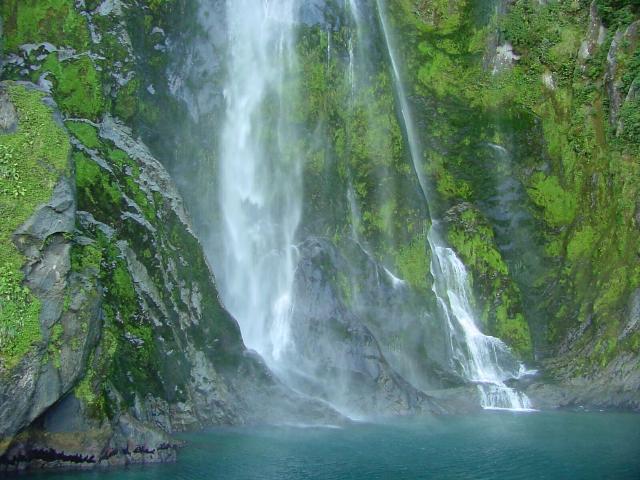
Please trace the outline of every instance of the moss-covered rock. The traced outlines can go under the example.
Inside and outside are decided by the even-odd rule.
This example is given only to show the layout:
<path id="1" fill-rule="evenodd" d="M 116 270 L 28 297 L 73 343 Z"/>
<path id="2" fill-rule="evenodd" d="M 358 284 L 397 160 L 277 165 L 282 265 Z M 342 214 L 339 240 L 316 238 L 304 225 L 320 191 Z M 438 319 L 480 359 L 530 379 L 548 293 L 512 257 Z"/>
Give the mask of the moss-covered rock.
<path id="1" fill-rule="evenodd" d="M 29 468 L 82 467 L 175 460 L 176 444 L 168 436 L 169 432 L 211 425 L 281 418 L 284 411 L 302 415 L 313 410 L 318 417 L 333 415 L 327 408 L 301 399 L 274 380 L 260 360 L 246 352 L 237 325 L 219 302 L 211 271 L 169 174 L 125 125 L 109 115 L 109 111 L 135 124 L 142 113 L 154 110 L 161 119 L 161 108 L 152 102 L 138 104 L 143 83 L 136 77 L 149 67 L 165 74 L 166 54 L 155 46 L 165 41 L 163 30 L 174 8 L 184 8 L 184 1 L 145 2 L 125 15 L 127 3 L 59 2 L 4 2 L 0 7 L 7 58 L 2 77 L 37 81 L 59 103 L 54 117 L 38 91 L 18 85 L 2 86 L 0 97 L 0 213 L 12 222 L 2 222 L 2 247 L 0 375 L 0 471 Z M 154 51 L 145 62 L 136 60 L 134 48 Z M 143 84 L 150 98 L 156 92 Z"/>
<path id="2" fill-rule="evenodd" d="M 511 279 L 509 268 L 497 248 L 493 229 L 479 211 L 470 204 L 463 203 L 449 209 L 446 218 L 448 225 L 448 239 L 452 247 L 458 252 L 465 264 L 472 271 L 475 290 L 479 294 L 481 317 L 487 333 L 503 340 L 523 359 L 530 360 L 533 354 L 531 333 L 524 315 L 520 291 Z"/>
<path id="3" fill-rule="evenodd" d="M 0 294 L 2 301 L 0 312 L 0 370 L 10 370 L 42 339 L 39 318 L 41 304 L 23 284 L 24 276 L 22 269 L 26 259 L 13 242 L 14 232 L 30 218 L 36 209 L 51 198 L 55 186 L 63 175 L 69 174 L 70 143 L 63 129 L 53 118 L 51 109 L 43 101 L 43 93 L 21 85 L 3 83 L 0 87 L 0 101 L 7 109 L 10 104 L 15 108 L 17 125 L 14 133 L 0 133 L 0 216 L 3 220 L 0 232 Z"/>
<path id="4" fill-rule="evenodd" d="M 3 101 L 12 103 L 17 114 L 17 125 L 14 133 L 0 135 L 0 146 L 5 147 L 2 200 L 3 232 L 2 296 L 0 306 L 0 328 L 2 332 L 0 351 L 0 433 L 2 440 L 2 456 L 10 449 L 15 437 L 67 393 L 83 373 L 84 364 L 98 337 L 97 316 L 98 293 L 91 289 L 92 278 L 86 274 L 70 275 L 70 251 L 74 236 L 76 204 L 71 180 L 72 168 L 69 139 L 59 119 L 59 112 L 52 110 L 53 101 L 29 84 L 1 83 Z M 78 318 L 85 318 L 83 325 L 78 324 Z"/>
<path id="5" fill-rule="evenodd" d="M 496 301 L 494 318 L 512 318 L 523 327 L 513 330 L 507 343 L 528 345 L 526 322 L 533 337 L 536 357 L 555 357 L 550 370 L 563 373 L 564 381 L 573 376 L 599 375 L 629 352 L 632 335 L 623 335 L 630 295 L 637 287 L 637 215 L 638 151 L 640 140 L 635 133 L 637 25 L 638 9 L 632 2 L 541 2 L 517 0 L 495 14 L 467 2 L 448 2 L 457 13 L 449 22 L 438 22 L 438 4 L 411 1 L 390 7 L 398 29 L 404 29 L 401 49 L 417 96 L 422 97 L 416 110 L 430 116 L 425 133 L 434 152 L 428 154 L 428 167 L 443 202 L 436 211 L 449 211 L 449 239 L 473 272 L 474 285 L 482 298 Z M 520 185 L 518 194 L 529 213 L 517 211 L 518 217 L 509 214 L 500 185 Z M 488 176 L 483 144 L 509 152 L 496 156 L 502 162 Z M 494 282 L 511 292 L 506 310 L 487 278 L 488 271 L 494 272 Z M 531 241 L 519 241 L 513 223 L 530 231 Z M 456 206 L 465 201 L 464 215 Z"/>

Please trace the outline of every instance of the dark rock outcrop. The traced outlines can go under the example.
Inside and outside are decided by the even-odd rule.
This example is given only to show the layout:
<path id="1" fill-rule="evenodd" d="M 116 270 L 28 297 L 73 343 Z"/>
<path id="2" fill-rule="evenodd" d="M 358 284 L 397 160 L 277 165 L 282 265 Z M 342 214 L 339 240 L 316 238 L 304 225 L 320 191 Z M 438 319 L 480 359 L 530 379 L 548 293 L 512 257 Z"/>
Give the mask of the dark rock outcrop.
<path id="1" fill-rule="evenodd" d="M 287 421 L 340 421 L 340 416 L 322 404 L 297 395 L 279 382 L 258 357 L 245 350 L 237 324 L 218 300 L 214 279 L 174 185 L 162 166 L 124 125 L 108 116 L 99 124 L 83 123 L 97 133 L 100 143 L 88 149 L 78 138 L 73 139 L 76 182 L 66 176 L 61 179 L 50 202 L 42 206 L 13 236 L 27 259 L 25 282 L 42 303 L 41 324 L 48 340 L 0 382 L 2 449 L 0 453 L 0 471 L 34 468 L 76 468 L 171 461 L 175 459 L 177 443 L 169 434 L 213 425 Z M 55 323 L 62 324 L 62 337 L 49 333 Z M 76 212 L 78 203 L 85 210 Z"/>
<path id="2" fill-rule="evenodd" d="M 430 397 L 410 384 L 388 362 L 378 340 L 368 325 L 368 320 L 358 315 L 363 312 L 355 308 L 356 300 L 345 291 L 350 286 L 344 285 L 347 263 L 330 241 L 312 237 L 299 246 L 300 256 L 295 279 L 294 298 L 291 326 L 291 348 L 285 354 L 291 356 L 291 364 L 296 364 L 296 372 L 288 372 L 294 382 L 299 384 L 302 390 L 324 399 L 357 416 L 365 415 L 401 415 L 431 412 L 443 413 L 445 409 Z M 359 278 L 368 279 L 364 271 Z M 363 291 L 367 287 L 363 281 Z"/>

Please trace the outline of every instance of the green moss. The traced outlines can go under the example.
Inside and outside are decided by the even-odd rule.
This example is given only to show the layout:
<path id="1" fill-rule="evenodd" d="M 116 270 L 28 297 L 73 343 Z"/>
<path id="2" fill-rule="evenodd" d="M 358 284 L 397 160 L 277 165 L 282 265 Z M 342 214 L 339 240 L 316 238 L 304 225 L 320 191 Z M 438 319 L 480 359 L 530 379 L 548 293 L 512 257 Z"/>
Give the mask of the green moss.
<path id="1" fill-rule="evenodd" d="M 119 262 L 112 275 L 111 293 L 117 297 L 122 304 L 127 305 L 135 306 L 137 302 L 134 286 L 129 273 L 125 265 L 121 262 Z"/>
<path id="2" fill-rule="evenodd" d="M 71 254 L 71 263 L 72 271 L 77 272 L 85 272 L 90 269 L 97 274 L 100 270 L 103 254 L 101 247 L 95 243 L 85 245 L 74 245 Z"/>
<path id="3" fill-rule="evenodd" d="M 111 161 L 121 169 L 124 169 L 125 166 L 131 166 L 134 171 L 134 176 L 137 178 L 139 175 L 139 168 L 132 161 L 124 151 L 117 149 L 110 149 L 108 153 L 108 157 L 110 161 Z"/>
<path id="4" fill-rule="evenodd" d="M 90 149 L 96 149 L 100 146 L 100 142 L 96 128 L 88 123 L 73 121 L 68 121 L 64 124 L 74 136 L 85 146 Z"/>
<path id="5" fill-rule="evenodd" d="M 602 313 L 613 307 L 617 306 L 620 302 L 625 297 L 624 293 L 629 293 L 629 266 L 621 266 L 610 273 L 607 278 L 602 279 L 599 283 L 598 288 L 600 294 L 597 298 L 594 304 L 594 311 L 597 313 Z"/>
<path id="6" fill-rule="evenodd" d="M 69 116 L 97 120 L 104 109 L 104 100 L 100 75 L 96 69 L 91 58 L 86 55 L 63 61 L 59 61 L 56 53 L 52 53 L 47 58 L 38 72 L 34 76 L 49 72 L 48 79 L 54 83 L 54 97 L 60 108 Z"/>
<path id="7" fill-rule="evenodd" d="M 495 325 L 493 329 L 494 335 L 501 339 L 523 358 L 528 360 L 532 358 L 532 342 L 530 329 L 527 322 L 522 313 L 514 313 L 512 307 L 520 308 L 516 305 L 512 305 L 509 300 L 501 299 L 502 300 L 496 310 L 495 315 Z"/>
<path id="8" fill-rule="evenodd" d="M 113 147 L 106 141 L 100 139 L 96 128 L 86 122 L 70 121 L 65 123 L 69 129 L 86 147 L 96 150 L 98 154 L 106 158 L 112 167 L 112 172 L 108 172 L 82 152 L 73 153 L 76 166 L 76 184 L 83 201 L 101 209 L 115 213 L 120 206 L 125 195 L 134 201 L 139 207 L 144 216 L 150 221 L 155 221 L 156 215 L 153 199 L 148 198 L 139 185 L 140 166 L 123 151 Z"/>
<path id="9" fill-rule="evenodd" d="M 623 141 L 630 145 L 636 146 L 634 147 L 635 153 L 640 152 L 640 97 L 636 97 L 625 101 L 619 113 L 619 120 L 623 128 L 620 136 Z M 640 86 L 640 76 L 638 76 L 636 81 Z"/>
<path id="10" fill-rule="evenodd" d="M 97 362 L 93 353 L 89 359 L 87 369 L 83 378 L 75 387 L 73 392 L 75 396 L 85 407 L 89 416 L 95 419 L 100 420 L 107 418 L 108 406 L 103 389 L 102 385 L 100 384 L 101 378 L 94 366 Z"/>
<path id="11" fill-rule="evenodd" d="M 534 203 L 542 209 L 544 218 L 551 226 L 557 227 L 570 224 L 575 219 L 576 209 L 576 199 L 574 194 L 565 190 L 560 184 L 559 179 L 555 176 L 546 176 L 543 174 L 539 173 L 533 176 L 529 190 L 530 196 Z"/>
<path id="12" fill-rule="evenodd" d="M 10 240 L 13 232 L 31 216 L 39 205 L 48 201 L 59 178 L 67 168 L 70 148 L 66 133 L 54 122 L 51 109 L 43 104 L 41 93 L 17 85 L 9 87 L 8 93 L 18 113 L 19 121 L 18 132 L 7 135 L 0 135 L 0 216 L 3 220 L 0 229 L 0 293 L 2 300 L 0 310 L 0 359 L 6 368 L 12 368 L 41 338 L 39 319 L 40 304 L 22 284 L 23 276 L 21 268 L 25 260 Z"/>
<path id="13" fill-rule="evenodd" d="M 473 190 L 469 182 L 456 177 L 451 171 L 451 156 L 447 157 L 431 150 L 428 154 L 428 170 L 430 174 L 434 179 L 438 193 L 446 199 L 451 200 L 455 199 L 470 200 L 473 194 Z"/>
<path id="14" fill-rule="evenodd" d="M 0 16 L 5 20 L 4 27 L 6 39 L 6 49 L 15 50 L 21 45 L 27 43 L 34 43 L 49 42 L 59 46 L 68 46 L 81 51 L 89 46 L 89 34 L 86 20 L 76 11 L 74 0 L 3 0 L 0 10 Z"/>
<path id="15" fill-rule="evenodd" d="M 138 99 L 140 87 L 140 83 L 138 79 L 132 79 L 123 87 L 118 92 L 114 104 L 113 112 L 117 116 L 124 120 L 131 120 L 138 111 Z"/>
<path id="16" fill-rule="evenodd" d="M 73 156 L 76 168 L 76 183 L 80 200 L 87 205 L 91 205 L 100 206 L 106 212 L 117 210 L 120 208 L 122 200 L 122 194 L 116 182 L 111 177 L 108 172 L 103 169 L 86 155 L 80 152 L 75 152 Z"/>
<path id="17" fill-rule="evenodd" d="M 462 257 L 467 264 L 472 266 L 479 275 L 489 277 L 499 274 L 508 275 L 508 269 L 500 253 L 495 246 L 493 230 L 481 217 L 479 212 L 468 205 L 462 205 L 462 212 L 455 221 L 450 214 L 449 219 L 453 222 L 448 231 L 448 238 L 451 245 Z"/>
<path id="18" fill-rule="evenodd" d="M 146 195 L 132 177 L 127 176 L 125 180 L 125 184 L 127 187 L 127 193 L 136 203 L 140 208 L 145 217 L 152 222 L 156 217 L 156 212 L 153 206 L 153 202 L 148 199 Z"/>
<path id="19" fill-rule="evenodd" d="M 581 259 L 587 259 L 595 253 L 596 253 L 597 243 L 597 233 L 593 227 L 587 225 L 573 235 L 567 247 L 567 259 L 572 262 L 575 262 Z"/>
<path id="20" fill-rule="evenodd" d="M 423 291 L 427 289 L 428 285 L 427 280 L 429 273 L 429 258 L 427 251 L 426 239 L 424 234 L 417 235 L 409 245 L 399 248 L 396 255 L 395 260 L 400 276 L 412 286 L 417 289 Z"/>
<path id="21" fill-rule="evenodd" d="M 22 275 L 5 267 L 0 267 L 0 298 L 2 302 L 0 309 L 0 366 L 10 370 L 42 339 L 39 318 L 41 304 L 39 300 L 32 296 L 29 290 L 22 286 Z"/>
<path id="22" fill-rule="evenodd" d="M 60 370 L 61 366 L 61 357 L 62 339 L 64 332 L 64 327 L 59 323 L 57 323 L 52 327 L 47 351 L 49 357 L 52 361 L 55 368 Z"/>

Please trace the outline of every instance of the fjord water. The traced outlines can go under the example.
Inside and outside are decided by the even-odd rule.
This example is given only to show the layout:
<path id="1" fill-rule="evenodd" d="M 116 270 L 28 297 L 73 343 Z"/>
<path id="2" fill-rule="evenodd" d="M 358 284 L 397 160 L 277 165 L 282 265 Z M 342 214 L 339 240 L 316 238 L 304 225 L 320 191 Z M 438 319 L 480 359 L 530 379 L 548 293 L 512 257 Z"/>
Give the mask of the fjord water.
<path id="1" fill-rule="evenodd" d="M 467 479 L 499 480 L 504 479 L 605 479 L 630 480 L 640 478 L 640 416 L 627 414 L 550 412 L 529 414 L 504 412 L 483 412 L 477 416 L 401 421 L 390 424 L 356 424 L 343 428 L 260 427 L 248 429 L 240 428 L 215 430 L 185 437 L 190 445 L 181 452 L 177 465 L 136 467 L 121 471 L 79 474 L 54 474 L 46 478 L 60 480 L 87 480 L 93 478 L 127 480 L 210 480 L 218 479 L 253 480 L 374 480 Z"/>

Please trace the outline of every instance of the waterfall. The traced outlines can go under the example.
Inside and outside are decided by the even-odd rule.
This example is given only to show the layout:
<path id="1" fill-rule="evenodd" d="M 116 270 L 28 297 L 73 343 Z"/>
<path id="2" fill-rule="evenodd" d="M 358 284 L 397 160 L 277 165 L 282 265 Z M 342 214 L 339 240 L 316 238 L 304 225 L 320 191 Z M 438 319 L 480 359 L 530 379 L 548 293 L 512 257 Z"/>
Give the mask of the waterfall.
<path id="1" fill-rule="evenodd" d="M 470 288 L 465 267 L 452 249 L 447 247 L 440 237 L 437 219 L 432 219 L 432 226 L 428 235 L 428 241 L 432 250 L 431 273 L 434 278 L 433 292 L 436 296 L 441 312 L 448 324 L 451 349 L 455 365 L 459 371 L 467 380 L 477 383 L 482 406 L 487 409 L 531 410 L 531 404 L 526 395 L 507 386 L 504 382 L 510 379 L 518 378 L 524 371 L 523 365 L 515 361 L 507 346 L 499 339 L 485 335 L 479 330 L 470 300 L 472 294 Z M 398 63 L 396 51 L 386 15 L 386 6 L 384 0 L 376 0 L 381 25 L 391 64 L 398 102 L 407 137 L 408 144 L 413 165 L 425 198 L 429 204 L 431 192 L 422 167 L 423 149 L 420 144 Z"/>
<path id="2" fill-rule="evenodd" d="M 221 216 L 218 229 L 220 246 L 214 263 L 222 300 L 238 322 L 246 345 L 260 354 L 277 374 L 294 388 L 306 389 L 308 385 L 323 398 L 348 409 L 347 397 L 353 393 L 350 376 L 311 378 L 325 367 L 316 355 L 334 351 L 334 361 L 349 361 L 355 372 L 375 372 L 386 364 L 369 365 L 372 354 L 356 353 L 372 346 L 367 341 L 355 349 L 344 341 L 341 346 L 328 345 L 323 338 L 312 339 L 292 324 L 295 300 L 293 296 L 298 257 L 295 243 L 303 205 L 302 174 L 305 158 L 299 146 L 303 144 L 294 109 L 301 102 L 296 55 L 296 36 L 300 0 L 226 0 L 226 17 L 228 42 L 224 91 L 225 109 L 219 138 L 217 184 Z M 478 385 L 482 405 L 486 408 L 529 408 L 528 398 L 504 385 L 505 381 L 519 376 L 523 367 L 513 357 L 504 342 L 480 332 L 473 313 L 471 292 L 464 264 L 440 238 L 437 221 L 432 221 L 428 239 L 432 251 L 431 272 L 435 280 L 433 288 L 440 310 L 439 314 L 446 323 L 452 367 L 467 380 Z M 345 77 L 349 90 L 350 108 L 355 108 L 359 89 L 368 82 L 368 67 L 359 64 L 368 61 L 364 39 L 376 5 L 391 67 L 391 75 L 412 161 L 421 191 L 428 205 L 431 190 L 421 164 L 423 152 L 412 116 L 381 0 L 374 4 L 369 16 L 363 15 L 357 0 L 345 0 L 345 8 L 351 12 L 356 34 L 348 41 L 348 63 Z M 346 192 L 353 238 L 359 245 L 358 232 L 361 213 L 351 184 Z M 339 43 L 332 44 L 331 31 L 327 31 L 326 70 L 339 54 Z M 402 292 L 406 282 L 381 265 L 395 291 Z M 411 358 L 401 358 L 413 369 Z M 375 113 L 366 110 L 370 122 Z M 373 263 L 377 261 L 362 247 Z M 392 189 L 385 195 L 396 195 Z M 350 329 L 345 333 L 363 331 Z"/>
<path id="3" fill-rule="evenodd" d="M 227 79 L 224 89 L 226 112 L 220 139 L 218 187 L 223 216 L 221 228 L 223 250 L 218 267 L 218 281 L 224 302 L 239 323 L 245 343 L 269 361 L 277 361 L 290 343 L 290 328 L 291 296 L 296 260 L 294 239 L 301 212 L 301 159 L 295 150 L 295 128 L 291 125 L 289 111 L 295 91 L 295 46 L 294 42 L 295 0 L 227 0 L 226 7 L 229 46 Z"/>

